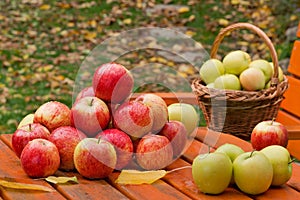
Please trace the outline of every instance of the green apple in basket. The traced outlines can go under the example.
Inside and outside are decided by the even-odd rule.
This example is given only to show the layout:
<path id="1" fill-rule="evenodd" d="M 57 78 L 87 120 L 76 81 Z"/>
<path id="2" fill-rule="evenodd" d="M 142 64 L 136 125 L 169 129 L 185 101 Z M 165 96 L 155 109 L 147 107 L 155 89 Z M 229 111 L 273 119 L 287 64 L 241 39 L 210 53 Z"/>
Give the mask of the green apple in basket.
<path id="1" fill-rule="evenodd" d="M 241 88 L 241 85 L 239 79 L 236 75 L 232 74 L 226 74 L 219 76 L 214 82 L 214 88 L 221 89 L 238 90 L 242 89 Z"/>
<path id="2" fill-rule="evenodd" d="M 265 77 L 262 71 L 258 69 L 253 67 L 254 68 L 249 68 L 243 71 L 240 75 L 239 79 L 242 86 L 244 90 L 251 91 L 255 91 L 264 89 L 265 85 Z"/>
<path id="3" fill-rule="evenodd" d="M 216 59 L 210 59 L 205 62 L 204 63 L 201 67 L 199 71 L 200 77 L 206 84 L 209 84 L 214 82 L 216 78 L 225 73 L 225 70 L 223 66 L 222 62 Z"/>
<path id="4" fill-rule="evenodd" d="M 278 75 L 279 83 L 283 81 L 284 79 L 284 74 L 281 68 L 281 67 L 278 66 Z M 273 62 L 269 62 L 269 63 L 272 67 L 272 76 L 274 72 L 274 66 Z M 270 87 L 271 81 L 270 81 L 266 84 L 265 89 L 271 88 Z"/>
<path id="5" fill-rule="evenodd" d="M 265 79 L 265 83 L 268 83 L 270 80 L 273 74 L 273 70 L 272 67 L 268 61 L 261 59 L 256 60 L 252 61 L 249 65 L 250 68 L 255 68 L 261 70 L 263 72 Z"/>
<path id="6" fill-rule="evenodd" d="M 229 53 L 223 58 L 223 65 L 225 69 L 225 73 L 238 75 L 242 73 L 241 72 L 248 68 L 251 61 L 251 58 L 249 54 L 245 52 L 240 50 L 236 50 Z"/>

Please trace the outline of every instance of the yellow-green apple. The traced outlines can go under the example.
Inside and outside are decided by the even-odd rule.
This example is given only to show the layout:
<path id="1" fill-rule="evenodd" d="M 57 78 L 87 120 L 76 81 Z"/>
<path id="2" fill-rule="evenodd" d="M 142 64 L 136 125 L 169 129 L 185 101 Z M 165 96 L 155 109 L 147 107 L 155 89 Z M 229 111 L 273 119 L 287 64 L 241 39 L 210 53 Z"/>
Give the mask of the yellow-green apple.
<path id="1" fill-rule="evenodd" d="M 236 145 L 228 143 L 226 143 L 222 145 L 217 148 L 215 152 L 222 152 L 226 154 L 227 154 L 232 162 L 234 161 L 236 157 L 245 152 L 244 151 L 241 147 L 240 147 Z"/>
<path id="2" fill-rule="evenodd" d="M 241 88 L 240 80 L 239 79 L 236 75 L 232 74 L 224 74 L 215 79 L 214 84 L 214 88 L 221 89 L 238 90 L 242 89 Z"/>
<path id="3" fill-rule="evenodd" d="M 216 78 L 225 73 L 225 70 L 223 66 L 222 62 L 216 59 L 210 59 L 205 62 L 204 62 L 199 71 L 200 77 L 206 84 L 213 83 Z"/>
<path id="4" fill-rule="evenodd" d="M 105 102 L 100 99 L 96 97 L 83 97 L 73 104 L 72 108 L 71 109 L 71 119 L 72 125 L 83 132 L 89 137 L 94 137 L 98 133 L 103 130 L 107 127 L 110 121 L 110 113 L 108 107 Z"/>
<path id="5" fill-rule="evenodd" d="M 38 138 L 40 139 L 35 139 L 29 142 L 24 148 L 22 152 L 20 157 L 21 165 L 26 174 L 31 177 L 36 178 L 40 178 L 47 177 L 54 174 L 58 169 L 60 164 L 60 158 L 58 150 L 56 146 L 51 142 L 45 139 Z"/>
<path id="6" fill-rule="evenodd" d="M 275 186 L 279 186 L 284 184 L 291 178 L 292 172 L 292 161 L 288 150 L 285 148 L 279 145 L 270 145 L 272 146 L 268 146 L 261 150 L 270 161 L 272 165 L 273 169 L 273 177 L 271 185 Z"/>
<path id="7" fill-rule="evenodd" d="M 129 70 L 126 69 L 123 65 L 116 63 L 107 63 L 103 64 L 96 69 L 93 78 L 92 82 L 94 91 L 96 96 L 97 97 L 107 102 L 117 103 L 121 103 L 127 98 L 128 98 L 132 91 L 134 82 L 133 77 Z"/>
<path id="8" fill-rule="evenodd" d="M 107 129 L 97 135 L 96 138 L 101 138 L 102 140 L 106 140 L 112 144 L 113 144 L 117 154 L 117 161 L 115 169 L 120 170 L 121 170 L 132 160 L 133 152 L 133 144 L 129 136 L 124 132 L 118 129 L 112 128 L 111 129 Z"/>
<path id="9" fill-rule="evenodd" d="M 278 66 L 278 76 L 279 82 L 282 82 L 284 79 L 284 74 L 280 66 Z M 270 66 L 271 64 L 272 70 L 272 76 L 274 72 L 274 66 L 273 62 L 269 62 Z"/>
<path id="10" fill-rule="evenodd" d="M 223 58 L 223 65 L 225 69 L 225 73 L 239 75 L 241 74 L 241 72 L 248 68 L 251 61 L 251 59 L 250 55 L 246 52 L 240 50 L 236 50 L 229 53 Z"/>
<path id="11" fill-rule="evenodd" d="M 178 121 L 182 122 L 185 126 L 187 130 L 188 136 L 192 134 L 197 127 L 199 122 L 199 116 L 196 111 L 196 110 L 192 105 L 185 103 L 173 103 L 168 106 L 168 115 L 169 121 Z"/>
<path id="12" fill-rule="evenodd" d="M 247 194 L 256 195 L 266 192 L 269 188 L 271 184 L 273 176 L 273 172 L 272 165 L 268 158 L 260 151 L 254 151 L 250 152 L 246 152 L 240 155 L 234 160 L 233 165 L 233 172 L 234 180 L 239 189 Z"/>
<path id="13" fill-rule="evenodd" d="M 239 78 L 240 80 L 240 82 L 244 90 L 251 91 L 255 91 L 263 89 L 265 86 L 265 77 L 262 71 L 256 68 L 252 67 L 245 70 L 241 73 Z"/>
<path id="14" fill-rule="evenodd" d="M 160 131 L 165 124 L 168 120 L 168 110 L 166 102 L 159 96 L 154 94 L 147 93 L 145 94 L 141 94 L 134 100 L 139 101 L 149 106 L 152 111 L 153 115 L 153 124 L 151 132 L 154 134 Z"/>
<path id="15" fill-rule="evenodd" d="M 172 146 L 170 142 L 167 137 L 159 135 L 149 134 L 145 136 L 139 141 L 139 142 L 137 146 L 136 153 L 136 160 L 140 167 L 147 170 L 154 170 L 161 169 L 165 167 L 170 164 L 173 160 L 173 151 Z"/>
<path id="16" fill-rule="evenodd" d="M 50 133 L 48 129 L 42 125 L 38 123 L 31 123 L 26 125 L 25 125 L 16 130 L 12 136 L 12 146 L 14 151 L 19 158 L 20 156 L 22 151 L 29 141 L 39 138 L 48 139 L 50 135 Z"/>
<path id="17" fill-rule="evenodd" d="M 33 123 L 34 115 L 33 113 L 29 113 L 31 114 L 27 114 L 19 123 L 17 129 L 23 126 L 28 124 Z"/>
<path id="18" fill-rule="evenodd" d="M 205 86 L 208 88 L 214 88 L 214 82 L 210 83 Z"/>
<path id="19" fill-rule="evenodd" d="M 152 110 L 149 106 L 139 101 L 128 101 L 119 106 L 115 112 L 114 113 L 113 118 L 114 122 L 114 126 L 120 129 L 126 133 L 133 139 L 140 138 L 151 131 L 153 124 L 154 119 L 153 115 Z"/>
<path id="20" fill-rule="evenodd" d="M 79 130 L 71 126 L 63 126 L 58 128 L 53 131 L 52 132 L 48 140 L 55 144 L 59 152 L 60 158 L 60 165 L 59 169 L 67 171 L 73 170 L 75 168 L 74 165 L 73 157 L 75 148 L 80 141 L 85 138 L 87 138 L 85 134 Z"/>
<path id="21" fill-rule="evenodd" d="M 168 122 L 167 122 L 159 133 L 159 134 L 164 136 L 168 138 L 171 143 L 173 150 L 173 156 L 174 158 L 178 158 L 182 153 L 186 146 L 188 139 L 187 131 L 183 123 L 179 121 L 170 121 Z"/>
<path id="22" fill-rule="evenodd" d="M 116 165 L 117 161 L 117 155 L 115 150 L 113 146 L 110 142 L 101 139 L 91 138 L 85 138 L 78 143 L 75 149 L 74 154 L 74 162 L 76 170 L 84 177 L 91 179 L 96 179 L 105 178 L 109 176 L 113 171 Z"/>
<path id="23" fill-rule="evenodd" d="M 219 152 L 215 152 L 213 153 L 200 154 L 193 160 L 192 167 L 192 176 L 195 183 L 201 192 L 208 194 L 220 194 L 229 186 L 232 175 L 232 162 L 226 154 Z"/>
<path id="24" fill-rule="evenodd" d="M 43 125 L 51 132 L 55 129 L 61 126 L 68 126 L 71 124 L 70 115 L 70 110 L 68 106 L 60 102 L 56 101 L 50 101 L 43 104 L 38 108 L 34 114 L 34 123 L 39 123 Z"/>
<path id="25" fill-rule="evenodd" d="M 88 87 L 86 87 L 81 90 L 77 95 L 75 101 L 75 102 L 84 97 L 90 96 L 88 97 L 94 97 L 95 95 L 94 90 L 92 86 Z"/>
<path id="26" fill-rule="evenodd" d="M 271 79 L 273 72 L 273 71 L 272 67 L 268 61 L 261 59 L 256 60 L 252 61 L 249 65 L 250 68 L 255 68 L 261 70 L 263 72 L 265 79 L 265 84 L 269 82 L 268 81 Z"/>
<path id="27" fill-rule="evenodd" d="M 273 145 L 280 145 L 284 147 L 286 147 L 288 142 L 288 133 L 286 127 L 280 123 L 272 120 L 268 120 L 260 122 L 256 125 L 252 131 L 251 136 L 251 143 L 253 148 L 257 150 L 260 150 L 268 146 Z"/>

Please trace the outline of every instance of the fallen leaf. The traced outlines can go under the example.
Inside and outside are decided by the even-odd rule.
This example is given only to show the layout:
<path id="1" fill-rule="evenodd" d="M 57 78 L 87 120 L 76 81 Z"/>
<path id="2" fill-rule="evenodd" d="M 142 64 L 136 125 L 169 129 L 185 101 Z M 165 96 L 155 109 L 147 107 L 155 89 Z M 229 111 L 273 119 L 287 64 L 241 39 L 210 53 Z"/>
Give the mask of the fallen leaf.
<path id="1" fill-rule="evenodd" d="M 141 171 L 135 170 L 122 170 L 120 174 L 115 182 L 119 184 L 136 184 L 134 185 L 143 184 L 151 184 L 160 179 L 164 177 L 166 174 L 174 172 L 180 170 L 188 168 L 191 168 L 191 166 L 186 166 L 178 168 L 177 168 L 170 171 L 162 170 Z"/>
<path id="2" fill-rule="evenodd" d="M 189 12 L 190 8 L 189 10 L 189 7 L 185 6 L 186 7 L 182 7 L 178 9 L 178 13 L 184 13 Z"/>
<path id="3" fill-rule="evenodd" d="M 53 192 L 54 190 L 48 187 L 40 185 L 34 184 L 21 183 L 13 182 L 2 180 L 0 180 L 0 185 L 3 187 L 13 189 L 31 190 L 42 191 L 49 192 Z"/>
<path id="4" fill-rule="evenodd" d="M 42 5 L 40 7 L 41 10 L 48 10 L 52 7 L 50 5 L 46 4 Z"/>
<path id="5" fill-rule="evenodd" d="M 60 177 L 50 176 L 44 179 L 47 181 L 55 184 L 63 184 L 69 182 L 73 182 L 78 183 L 77 177 L 76 176 L 70 177 Z"/>

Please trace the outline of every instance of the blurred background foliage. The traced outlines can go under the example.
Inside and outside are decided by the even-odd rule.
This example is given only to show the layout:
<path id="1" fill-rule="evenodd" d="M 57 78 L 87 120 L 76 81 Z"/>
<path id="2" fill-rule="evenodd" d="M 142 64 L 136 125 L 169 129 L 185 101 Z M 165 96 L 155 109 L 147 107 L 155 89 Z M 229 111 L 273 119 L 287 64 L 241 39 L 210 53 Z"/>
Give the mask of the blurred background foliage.
<path id="1" fill-rule="evenodd" d="M 39 105 L 47 101 L 54 100 L 61 101 L 71 107 L 74 82 L 76 75 L 81 63 L 91 50 L 104 40 L 119 32 L 141 27 L 164 27 L 179 30 L 202 44 L 205 49 L 209 52 L 215 37 L 222 28 L 236 22 L 248 22 L 257 25 L 270 37 L 277 51 L 280 61 L 284 61 L 282 67 L 286 67 L 300 16 L 300 5 L 299 0 L 166 0 L 155 1 L 151 0 L 139 0 L 135 1 L 127 0 L 116 1 L 112 0 L 65 0 L 61 1 L 51 0 L 0 0 L 0 121 L 0 133 L 12 133 L 21 119 L 27 114 L 35 111 Z M 259 57 L 269 59 L 268 49 L 256 35 L 246 30 L 235 32 L 223 42 L 219 50 L 220 59 L 227 52 L 231 50 L 240 49 L 247 51 L 255 58 Z M 184 63 L 169 62 L 167 58 L 154 52 L 133 53 L 117 60 L 126 66 L 133 64 L 152 62 L 160 63 L 174 68 L 180 75 L 188 78 L 197 76 L 197 72 Z M 162 91 L 164 90 L 153 85 L 144 89 L 144 91 Z"/>

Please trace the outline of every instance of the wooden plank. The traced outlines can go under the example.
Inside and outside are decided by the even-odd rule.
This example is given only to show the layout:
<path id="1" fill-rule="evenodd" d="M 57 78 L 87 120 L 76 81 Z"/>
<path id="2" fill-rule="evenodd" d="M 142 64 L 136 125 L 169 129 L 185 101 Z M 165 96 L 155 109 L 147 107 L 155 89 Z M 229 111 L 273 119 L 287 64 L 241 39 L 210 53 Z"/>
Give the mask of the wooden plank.
<path id="1" fill-rule="evenodd" d="M 298 191 L 300 192 L 300 165 L 299 163 L 293 163 L 292 175 L 291 179 L 286 183 L 291 187 L 292 187 Z"/>
<path id="2" fill-rule="evenodd" d="M 300 23 L 298 24 L 297 37 L 300 38 Z"/>
<path id="3" fill-rule="evenodd" d="M 277 121 L 281 123 L 286 126 L 295 126 L 300 125 L 300 119 L 299 119 L 283 110 L 279 110 L 276 120 Z"/>
<path id="4" fill-rule="evenodd" d="M 198 139 L 207 145 L 217 148 L 223 144 L 228 143 L 234 144 L 241 147 L 244 151 L 252 151 L 253 147 L 252 149 L 251 143 L 250 143 L 246 141 L 229 134 L 226 134 L 218 132 L 213 131 L 208 129 L 204 127 L 202 127 L 198 129 L 196 137 Z"/>
<path id="5" fill-rule="evenodd" d="M 289 140 L 300 140 L 300 124 L 299 124 L 295 126 L 284 126 L 287 128 Z"/>
<path id="6" fill-rule="evenodd" d="M 22 182 L 37 184 L 43 185 L 52 188 L 51 185 L 41 180 L 34 180 L 28 177 L 25 173 L 22 168 L 19 160 L 12 150 L 1 141 L 0 142 L 0 156 L 3 160 L 1 161 L 0 170 L 0 177 L 12 180 L 22 180 Z M 23 199 L 21 200 L 28 199 L 46 199 L 44 200 L 51 199 L 65 199 L 60 193 L 56 191 L 52 192 L 38 192 L 32 191 L 16 190 L 1 188 L 1 192 L 2 196 L 6 199 Z"/>
<path id="7" fill-rule="evenodd" d="M 289 87 L 285 93 L 284 95 L 285 99 L 282 101 L 281 106 L 283 109 L 289 112 L 294 114 L 295 116 L 300 117 L 300 108 L 299 104 L 300 94 L 299 90 L 300 86 L 300 79 L 290 76 L 288 76 L 289 86 Z M 299 54 L 300 56 L 300 51 Z M 300 70 L 299 71 L 300 73 Z"/>
<path id="8" fill-rule="evenodd" d="M 120 191 L 131 199 L 155 200 L 157 199 L 166 200 L 168 200 L 189 199 L 191 199 L 190 198 L 162 180 L 159 180 L 152 184 L 130 185 L 126 185 L 116 184 L 115 181 L 117 178 L 119 174 L 119 172 L 112 172 L 114 173 L 109 176 L 110 183 Z"/>
<path id="9" fill-rule="evenodd" d="M 299 160 L 300 160 L 300 140 L 289 140 L 288 143 L 287 148 L 291 155 Z"/>
<path id="10" fill-rule="evenodd" d="M 258 200 L 272 200 L 276 199 L 293 200 L 300 199 L 300 193 L 293 189 L 294 188 L 288 187 L 286 184 L 280 187 L 271 187 L 262 195 L 255 196 L 255 199 Z"/>
<path id="11" fill-rule="evenodd" d="M 200 154 L 207 153 L 209 149 L 209 147 L 205 144 L 196 140 L 193 140 L 190 144 L 185 152 L 183 153 L 182 158 L 186 160 L 191 163 L 192 163 L 194 158 L 198 155 Z M 214 147 L 210 148 L 210 151 L 214 151 Z"/>
<path id="12" fill-rule="evenodd" d="M 300 51 L 300 41 L 298 40 L 297 39 L 294 43 L 293 48 L 291 54 L 290 63 L 288 68 L 288 72 L 297 76 L 300 77 L 300 57 L 299 59 Z"/>

